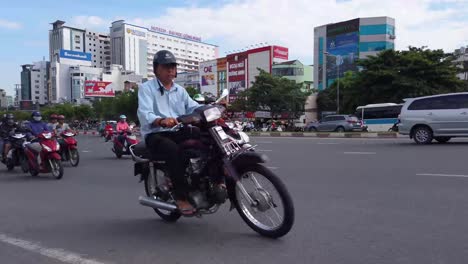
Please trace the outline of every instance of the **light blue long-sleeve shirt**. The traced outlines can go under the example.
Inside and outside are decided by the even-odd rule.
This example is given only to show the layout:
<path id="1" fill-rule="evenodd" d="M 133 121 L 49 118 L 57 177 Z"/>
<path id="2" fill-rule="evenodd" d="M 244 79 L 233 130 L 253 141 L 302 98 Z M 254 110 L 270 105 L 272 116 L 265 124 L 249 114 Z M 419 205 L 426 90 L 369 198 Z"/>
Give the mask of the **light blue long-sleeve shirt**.
<path id="1" fill-rule="evenodd" d="M 160 127 L 155 127 L 151 124 L 158 118 L 166 118 L 171 117 L 176 118 L 183 115 L 192 113 L 194 109 L 198 108 L 200 105 L 192 99 L 184 88 L 174 82 L 170 90 L 166 90 L 159 81 L 155 78 L 144 83 L 139 86 L 138 97 L 138 109 L 137 114 L 140 122 L 142 135 L 144 138 L 149 134 L 155 132 L 162 131 L 167 129 Z M 164 88 L 164 93 L 161 95 L 160 87 Z"/>

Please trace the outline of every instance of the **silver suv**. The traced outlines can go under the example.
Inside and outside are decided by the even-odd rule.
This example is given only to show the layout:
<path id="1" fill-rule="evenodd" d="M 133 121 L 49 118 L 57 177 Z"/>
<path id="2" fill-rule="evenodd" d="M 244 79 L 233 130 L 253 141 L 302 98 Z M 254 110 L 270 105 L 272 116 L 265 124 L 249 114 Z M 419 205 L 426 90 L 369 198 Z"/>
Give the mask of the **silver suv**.
<path id="1" fill-rule="evenodd" d="M 405 135 L 409 135 L 417 144 L 427 144 L 431 143 L 433 139 L 441 143 L 447 142 L 453 137 L 468 137 L 468 92 L 462 93 L 455 93 L 407 99 L 402 108 L 400 116 L 399 133 Z"/>
<path id="2" fill-rule="evenodd" d="M 362 123 L 356 116 L 350 115 L 329 115 L 322 120 L 318 122 L 313 122 L 307 125 L 304 130 L 307 131 L 314 132 L 318 131 L 323 132 L 321 131 L 333 132 L 331 131 L 340 132 L 361 131 L 365 131 L 366 127 L 362 125 Z"/>

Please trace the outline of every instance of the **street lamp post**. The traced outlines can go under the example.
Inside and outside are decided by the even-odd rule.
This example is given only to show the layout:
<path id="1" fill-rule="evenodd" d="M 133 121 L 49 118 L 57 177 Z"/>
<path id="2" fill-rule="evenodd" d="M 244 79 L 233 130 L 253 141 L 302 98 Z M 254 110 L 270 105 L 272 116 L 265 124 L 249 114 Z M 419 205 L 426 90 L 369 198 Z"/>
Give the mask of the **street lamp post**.
<path id="1" fill-rule="evenodd" d="M 339 67 L 338 56 L 333 55 L 328 52 L 324 52 L 325 55 L 327 56 L 334 57 L 335 59 L 336 64 L 337 68 L 337 111 L 336 109 L 337 114 L 339 114 L 340 108 L 340 102 L 339 95 L 340 97 L 339 80 Z"/>

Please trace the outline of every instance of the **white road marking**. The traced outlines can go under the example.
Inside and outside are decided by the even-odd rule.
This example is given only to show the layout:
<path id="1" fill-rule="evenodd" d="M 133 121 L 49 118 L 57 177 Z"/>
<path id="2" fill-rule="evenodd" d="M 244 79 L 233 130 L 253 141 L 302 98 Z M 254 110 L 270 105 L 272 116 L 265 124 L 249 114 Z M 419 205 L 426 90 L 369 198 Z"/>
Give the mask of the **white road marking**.
<path id="1" fill-rule="evenodd" d="M 255 151 L 262 152 L 271 152 L 274 150 L 264 150 L 258 149 Z"/>
<path id="2" fill-rule="evenodd" d="M 25 250 L 40 254 L 48 257 L 65 263 L 76 264 L 104 264 L 106 263 L 91 259 L 87 259 L 83 257 L 78 254 L 61 249 L 47 248 L 42 246 L 38 243 L 33 242 L 11 237 L 0 233 L 0 242 L 2 242 L 25 249 Z"/>
<path id="3" fill-rule="evenodd" d="M 269 169 L 274 170 L 278 169 L 278 167 L 266 167 Z"/>
<path id="4" fill-rule="evenodd" d="M 343 152 L 344 154 L 359 155 L 374 155 L 377 153 L 375 152 Z"/>
<path id="5" fill-rule="evenodd" d="M 331 142 L 319 142 L 316 144 L 321 145 L 337 145 L 341 143 Z"/>
<path id="6" fill-rule="evenodd" d="M 81 151 L 85 153 L 91 152 L 93 151 L 86 150 Z"/>
<path id="7" fill-rule="evenodd" d="M 447 177 L 464 177 L 468 178 L 468 175 L 463 175 L 447 174 L 437 174 L 425 173 L 422 173 L 418 174 L 415 175 L 419 176 L 430 176 Z"/>

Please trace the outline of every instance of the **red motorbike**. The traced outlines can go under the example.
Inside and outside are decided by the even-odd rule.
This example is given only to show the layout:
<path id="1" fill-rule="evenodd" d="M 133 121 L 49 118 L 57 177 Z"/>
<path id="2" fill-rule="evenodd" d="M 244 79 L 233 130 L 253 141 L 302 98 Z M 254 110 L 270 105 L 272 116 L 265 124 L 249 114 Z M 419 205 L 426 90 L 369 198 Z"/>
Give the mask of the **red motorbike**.
<path id="1" fill-rule="evenodd" d="M 130 151 L 129 150 L 129 146 L 139 143 L 138 138 L 137 140 L 136 135 L 133 134 L 132 130 L 128 130 L 130 131 L 116 133 L 113 139 L 113 146 L 112 151 L 115 153 L 116 157 L 120 159 L 123 155 L 131 155 Z M 123 138 L 123 141 L 119 140 L 119 138 Z M 120 135 L 121 137 L 118 136 Z"/>
<path id="2" fill-rule="evenodd" d="M 111 128 L 105 129 L 104 134 L 105 142 L 107 142 L 111 140 L 114 133 L 114 131 L 112 127 Z"/>
<path id="3" fill-rule="evenodd" d="M 59 153 L 60 145 L 55 138 L 54 133 L 45 131 L 41 133 L 36 137 L 42 149 L 39 154 L 42 163 L 40 166 L 37 159 L 37 153 L 30 148 L 26 144 L 25 151 L 26 155 L 28 159 L 29 171 L 32 176 L 36 176 L 40 173 L 51 173 L 57 179 L 62 179 L 64 171 L 61 161 L 61 157 Z"/>
<path id="4" fill-rule="evenodd" d="M 69 161 L 71 165 L 71 166 L 75 167 L 78 166 L 80 159 L 79 152 L 77 146 L 77 141 L 75 138 L 76 134 L 72 131 L 70 130 L 66 130 L 61 133 L 62 141 L 60 141 L 61 148 L 60 149 L 61 159 L 64 161 Z"/>

